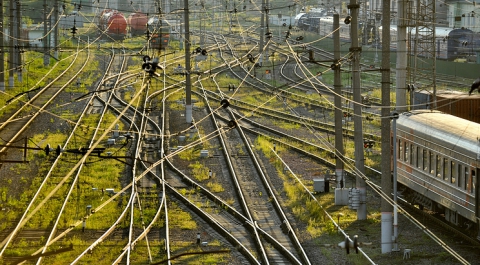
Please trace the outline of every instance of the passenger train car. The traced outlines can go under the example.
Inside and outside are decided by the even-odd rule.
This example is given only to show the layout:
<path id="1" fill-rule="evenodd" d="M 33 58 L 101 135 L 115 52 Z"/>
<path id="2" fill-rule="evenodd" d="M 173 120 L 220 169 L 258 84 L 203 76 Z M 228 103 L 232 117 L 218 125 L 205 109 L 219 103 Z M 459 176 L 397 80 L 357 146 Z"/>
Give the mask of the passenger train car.
<path id="1" fill-rule="evenodd" d="M 478 186 L 480 179 L 480 124 L 437 111 L 425 110 L 417 110 L 400 114 L 396 124 L 396 153 L 397 179 L 404 189 L 402 193 L 406 199 L 412 203 L 444 215 L 446 220 L 470 232 L 480 240 L 480 190 Z"/>

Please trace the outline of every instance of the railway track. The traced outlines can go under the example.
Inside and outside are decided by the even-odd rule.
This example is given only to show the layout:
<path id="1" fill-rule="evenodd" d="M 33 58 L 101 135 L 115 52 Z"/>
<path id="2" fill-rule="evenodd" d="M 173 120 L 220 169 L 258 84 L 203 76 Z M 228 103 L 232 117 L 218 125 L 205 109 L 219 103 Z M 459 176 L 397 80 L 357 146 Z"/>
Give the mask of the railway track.
<path id="1" fill-rule="evenodd" d="M 85 115 L 94 117 L 95 127 L 77 122 L 69 139 L 88 131 L 73 146 L 87 148 L 71 157 L 63 152 L 59 159 L 75 161 L 78 172 L 68 172 L 74 179 L 69 184 L 66 179 L 54 182 L 64 195 L 49 193 L 42 202 L 25 211 L 25 218 L 19 221 L 19 229 L 45 205 L 52 201 L 54 196 L 65 197 L 64 206 L 72 202 L 83 205 L 88 202 L 73 194 L 79 182 L 83 187 L 89 183 L 81 173 L 89 162 L 120 160 L 126 169 L 120 186 L 115 188 L 116 192 L 94 202 L 87 216 L 88 226 L 100 223 L 108 208 L 115 208 L 115 217 L 109 217 L 101 228 L 88 228 L 85 243 L 76 246 L 74 250 L 75 259 L 68 261 L 74 264 L 89 261 L 89 254 L 116 252 L 107 259 L 116 264 L 136 263 L 139 254 L 150 263 L 161 257 L 168 260 L 178 253 L 174 243 L 179 243 L 179 235 L 172 236 L 171 231 L 168 206 L 177 203 L 203 219 L 204 225 L 212 228 L 230 243 L 221 246 L 241 253 L 240 261 L 255 264 L 315 264 L 318 260 L 311 260 L 312 250 L 303 246 L 291 212 L 285 210 L 286 199 L 276 173 L 265 168 L 272 167 L 259 151 L 251 148 L 257 138 L 262 137 L 276 144 L 289 147 L 296 156 L 324 164 L 321 171 L 334 168 L 330 160 L 307 150 L 314 149 L 331 152 L 328 144 L 320 146 L 334 131 L 325 114 L 323 123 L 307 114 L 299 114 L 293 105 L 303 101 L 320 108 L 313 100 L 289 91 L 277 93 L 277 88 L 252 77 L 244 63 L 246 54 L 240 56 L 224 37 L 215 37 L 209 49 L 218 51 L 223 62 L 215 68 L 215 74 L 199 75 L 195 86 L 197 98 L 193 124 L 172 125 L 183 116 L 176 116 L 176 109 L 183 104 L 181 99 L 175 99 L 182 91 L 180 78 L 170 79 L 167 75 L 147 76 L 136 73 L 125 73 L 120 63 L 100 84 L 111 84 L 97 87 L 96 92 L 81 98 L 86 100 Z M 76 219 L 64 226 L 65 213 L 75 212 L 71 210 L 59 210 L 64 213 L 53 217 L 51 227 L 33 232 L 22 229 L 15 233 L 9 232 L 4 238 L 12 237 L 12 243 L 22 237 L 38 242 L 43 232 L 45 240 L 34 254 L 67 244 L 70 235 L 82 235 L 79 231 L 83 220 Z M 274 98 L 284 104 L 285 112 L 241 101 L 239 92 L 228 93 L 218 79 L 224 73 L 243 81 L 242 85 L 261 92 L 263 98 Z M 194 180 L 188 163 L 177 157 L 193 148 L 197 152 L 203 148 L 213 153 L 198 161 L 212 170 L 213 176 L 205 180 Z M 122 99 L 117 91 L 140 76 L 140 87 L 128 102 Z M 114 143 L 115 149 L 104 148 L 109 154 L 94 149 L 108 145 L 109 135 L 130 136 L 127 147 Z M 298 124 L 307 128 L 294 131 L 283 130 L 272 124 L 263 124 L 262 120 L 272 120 Z M 229 189 L 224 192 L 211 192 L 214 179 Z M 250 51 L 256 48 L 255 42 L 246 41 L 241 42 Z M 174 57 L 163 65 L 176 65 L 180 57 Z M 51 257 L 37 258 L 37 263 L 49 262 Z M 129 154 L 120 154 L 115 151 L 127 148 Z M 316 137 L 295 137 L 299 134 L 311 136 L 313 131 Z M 372 134 L 367 137 L 378 140 L 378 135 Z M 165 244 L 158 244 L 155 239 L 162 239 Z M 9 247 L 7 243 L 2 246 L 2 252 Z M 283 66 L 290 62 L 286 55 Z M 156 250 L 160 245 L 162 249 L 160 255 Z M 345 130 L 345 137 L 350 135 L 349 130 Z M 164 224 L 160 229 L 155 222 Z M 148 249 L 140 253 L 137 248 Z M 67 149 L 68 140 L 62 148 Z"/>

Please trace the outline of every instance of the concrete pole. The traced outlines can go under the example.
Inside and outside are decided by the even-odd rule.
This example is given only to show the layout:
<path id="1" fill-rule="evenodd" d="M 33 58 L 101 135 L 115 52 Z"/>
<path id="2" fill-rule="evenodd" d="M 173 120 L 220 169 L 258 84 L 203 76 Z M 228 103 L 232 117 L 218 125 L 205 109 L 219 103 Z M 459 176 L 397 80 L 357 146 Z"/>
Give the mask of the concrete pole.
<path id="1" fill-rule="evenodd" d="M 5 51 L 4 42 L 4 38 L 2 35 L 0 43 L 0 91 L 5 91 L 5 75 L 4 71 L 5 71 L 4 67 L 5 55 L 4 57 Z M 0 1 L 0 32 L 4 32 L 4 24 L 3 1 Z"/>
<path id="2" fill-rule="evenodd" d="M 58 49 L 59 41 L 58 39 L 59 35 L 58 24 L 57 24 L 54 29 L 54 58 L 58 60 L 59 60 L 59 56 Z M 58 0 L 55 0 L 54 5 L 54 23 L 56 24 L 57 21 L 59 21 L 59 13 Z"/>
<path id="3" fill-rule="evenodd" d="M 334 90 L 336 95 L 334 99 L 335 111 L 335 147 L 336 169 L 335 173 L 336 177 L 336 188 L 344 188 L 344 164 L 342 160 L 344 156 L 343 139 L 343 127 L 342 122 L 343 116 L 341 100 L 342 89 L 341 80 L 341 74 L 340 67 L 336 67 L 334 71 Z M 340 50 L 340 41 L 339 26 L 339 14 L 335 13 L 333 16 L 333 26 L 334 34 L 333 32 L 334 50 L 334 63 L 338 63 L 341 57 Z"/>
<path id="4" fill-rule="evenodd" d="M 390 62 L 390 52 L 382 52 L 381 55 L 382 82 L 381 91 L 381 100 L 383 108 L 381 110 L 381 146 L 382 154 L 390 154 L 391 143 L 390 138 L 390 119 L 386 118 L 390 116 Z M 386 200 L 382 199 L 381 202 L 381 249 L 382 253 L 390 253 L 392 249 L 392 207 Z M 382 46 L 381 51 L 389 51 L 391 42 L 390 35 L 390 0 L 383 0 L 383 7 L 382 32 Z M 391 175 L 391 161 L 389 156 L 386 155 L 381 157 L 381 175 L 382 173 L 381 184 L 382 190 L 387 194 L 391 193 L 392 184 Z"/>
<path id="5" fill-rule="evenodd" d="M 16 0 L 16 34 L 17 50 L 15 51 L 16 59 L 16 63 L 15 61 L 16 66 L 17 78 L 18 82 L 22 83 L 23 81 L 22 68 L 22 59 L 23 41 L 20 41 L 23 39 L 21 35 L 21 27 L 22 29 L 21 20 L 21 5 L 20 0 Z"/>
<path id="6" fill-rule="evenodd" d="M 407 54 L 407 42 L 406 44 L 407 28 L 408 24 L 406 11 L 407 5 L 405 0 L 399 0 L 398 3 L 397 36 L 397 41 L 396 88 L 396 111 L 399 113 L 407 111 L 406 94 L 406 90 Z M 393 121 L 394 139 L 395 143 L 393 145 L 394 150 L 393 161 L 393 183 L 394 201 L 397 202 L 397 185 L 396 149 L 396 117 Z M 399 251 L 397 242 L 398 236 L 398 212 L 396 204 L 393 208 L 394 219 L 393 222 L 393 251 Z"/>
<path id="7" fill-rule="evenodd" d="M 192 113 L 191 92 L 191 79 L 190 54 L 191 48 L 189 26 L 189 15 L 188 0 L 184 0 L 184 10 L 185 32 L 185 54 L 186 86 L 186 121 L 189 125 L 192 121 Z"/>
<path id="8" fill-rule="evenodd" d="M 260 57 L 258 61 L 261 66 L 263 65 L 263 55 L 264 47 L 265 29 L 265 19 L 264 21 L 266 7 L 265 0 L 262 0 L 261 11 L 261 19 L 260 36 L 259 49 Z"/>
<path id="9" fill-rule="evenodd" d="M 44 25 L 43 39 L 44 53 L 44 65 L 45 67 L 49 65 L 50 58 L 49 57 L 49 51 L 48 47 L 49 41 L 48 43 L 48 38 L 47 34 L 48 34 L 47 15 L 47 0 L 44 0 L 44 15 L 44 21 L 43 19 Z"/>
<path id="10" fill-rule="evenodd" d="M 15 70 L 14 61 L 14 52 L 15 54 L 14 46 L 15 44 L 13 36 L 14 36 L 14 18 L 15 2 L 14 0 L 10 0 L 9 11 L 9 19 L 10 17 L 9 26 L 9 56 L 8 70 L 9 82 L 9 87 L 12 88 L 14 87 L 14 68 Z"/>
<path id="11" fill-rule="evenodd" d="M 393 199 L 396 205 L 397 201 L 397 169 L 396 165 L 397 155 L 396 149 L 397 151 L 397 142 L 396 121 L 399 117 L 398 113 L 394 112 L 391 114 L 393 122 L 392 120 L 393 142 L 393 155 L 392 160 L 396 162 L 394 162 L 393 173 L 393 188 L 394 194 Z M 394 226 L 393 247 L 392 251 L 399 251 L 398 246 L 397 237 L 398 239 L 398 213 L 397 206 L 395 205 L 393 206 L 394 210 Z"/>
<path id="12" fill-rule="evenodd" d="M 356 0 L 350 0 L 348 7 L 350 9 L 351 19 L 351 44 L 350 51 L 352 54 L 352 86 L 354 106 L 354 131 L 355 165 L 357 173 L 356 182 L 356 187 L 360 192 L 360 204 L 357 210 L 357 220 L 365 220 L 367 216 L 366 205 L 366 182 L 358 175 L 364 175 L 365 170 L 364 165 L 363 129 L 362 118 L 362 106 L 358 104 L 362 102 L 360 82 L 360 56 L 361 47 L 359 47 L 358 34 L 358 18 L 360 5 L 358 4 Z"/>
<path id="13" fill-rule="evenodd" d="M 398 0 L 398 5 L 397 35 L 396 77 L 396 107 L 397 111 L 402 112 L 407 111 L 406 104 L 406 83 L 407 61 L 407 45 L 406 41 L 407 25 L 405 9 L 406 9 L 405 0 Z M 385 14 L 385 8 L 384 11 Z"/>

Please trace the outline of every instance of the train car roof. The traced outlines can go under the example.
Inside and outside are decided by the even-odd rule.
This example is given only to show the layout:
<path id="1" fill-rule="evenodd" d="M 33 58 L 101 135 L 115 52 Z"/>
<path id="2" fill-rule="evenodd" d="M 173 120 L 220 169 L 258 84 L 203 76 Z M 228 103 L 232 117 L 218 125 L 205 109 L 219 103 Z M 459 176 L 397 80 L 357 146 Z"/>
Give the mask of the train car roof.
<path id="1" fill-rule="evenodd" d="M 299 18 L 306 14 L 307 13 L 300 13 L 295 16 L 295 20 L 301 19 Z"/>
<path id="2" fill-rule="evenodd" d="M 395 25 L 390 25 L 390 29 L 391 31 L 395 31 L 396 33 L 397 29 L 397 26 Z M 380 33 L 383 28 L 383 26 L 379 26 L 378 29 L 380 31 Z"/>
<path id="3" fill-rule="evenodd" d="M 423 110 L 414 110 L 416 111 L 405 112 L 400 115 L 397 121 L 397 129 L 405 131 L 407 133 L 411 133 L 426 140 L 428 142 L 438 144 L 452 151 L 472 156 L 475 160 L 480 152 L 480 146 L 477 139 L 480 137 L 480 124 L 448 114 L 439 111 Z"/>
<path id="4" fill-rule="evenodd" d="M 449 36 L 452 31 L 462 31 L 469 32 L 473 33 L 474 32 L 468 29 L 457 28 L 443 27 L 435 27 L 435 36 L 438 38 Z M 414 34 L 416 33 L 416 28 L 411 28 L 411 33 Z M 427 30 L 421 29 L 419 30 L 419 34 L 421 34 Z"/>

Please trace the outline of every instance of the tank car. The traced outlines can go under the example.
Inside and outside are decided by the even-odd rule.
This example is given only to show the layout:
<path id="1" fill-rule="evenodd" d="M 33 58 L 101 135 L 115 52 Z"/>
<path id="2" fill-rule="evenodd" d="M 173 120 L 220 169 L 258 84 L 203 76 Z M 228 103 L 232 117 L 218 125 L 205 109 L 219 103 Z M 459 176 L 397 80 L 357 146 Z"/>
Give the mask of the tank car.
<path id="1" fill-rule="evenodd" d="M 136 12 L 130 14 L 127 19 L 127 22 L 130 34 L 133 36 L 137 36 L 145 34 L 147 28 L 147 24 L 148 20 L 147 15 L 141 12 Z"/>
<path id="2" fill-rule="evenodd" d="M 116 10 L 108 9 L 104 9 L 100 15 L 99 24 L 101 31 L 105 33 L 109 36 L 114 39 L 121 40 L 125 38 L 127 33 L 127 22 L 125 16 L 121 13 Z"/>
<path id="3" fill-rule="evenodd" d="M 396 122 L 396 154 L 397 180 L 403 190 L 402 195 L 410 202 L 421 207 L 425 207 L 444 216 L 447 221 L 468 231 L 480 241 L 480 190 L 477 186 L 480 180 L 480 145 L 479 141 L 480 133 L 480 124 L 437 111 L 423 110 L 417 110 L 401 114 Z"/>

